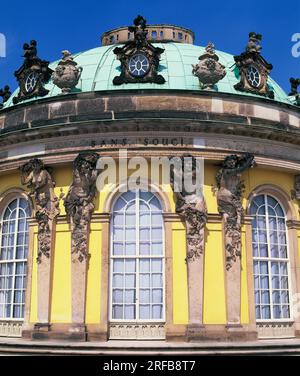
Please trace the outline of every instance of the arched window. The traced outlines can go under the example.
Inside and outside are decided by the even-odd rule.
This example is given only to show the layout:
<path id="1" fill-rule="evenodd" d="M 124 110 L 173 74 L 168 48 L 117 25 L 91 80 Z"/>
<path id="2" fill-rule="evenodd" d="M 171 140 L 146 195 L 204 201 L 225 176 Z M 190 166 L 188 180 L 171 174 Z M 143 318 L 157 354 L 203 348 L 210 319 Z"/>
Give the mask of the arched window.
<path id="1" fill-rule="evenodd" d="M 254 284 L 255 294 L 256 320 L 285 320 L 290 318 L 289 273 L 289 260 L 286 225 L 286 217 L 283 209 L 279 202 L 272 196 L 266 194 L 262 194 L 255 197 L 252 201 L 250 209 L 250 214 L 254 215 L 252 223 L 253 258 L 254 262 Z"/>
<path id="2" fill-rule="evenodd" d="M 114 204 L 111 228 L 111 246 L 110 256 L 111 260 L 110 307 L 110 320 L 115 321 L 164 321 L 164 236 L 162 210 L 160 202 L 153 193 L 140 190 L 126 192 L 119 197 Z"/>
<path id="3" fill-rule="evenodd" d="M 30 215 L 30 210 L 28 202 L 25 198 L 19 197 L 14 199 L 9 203 L 4 212 L 1 221 L 1 234 L 0 257 L 0 319 L 24 319 L 25 294 L 27 258 L 28 246 L 28 225 L 27 220 Z"/>

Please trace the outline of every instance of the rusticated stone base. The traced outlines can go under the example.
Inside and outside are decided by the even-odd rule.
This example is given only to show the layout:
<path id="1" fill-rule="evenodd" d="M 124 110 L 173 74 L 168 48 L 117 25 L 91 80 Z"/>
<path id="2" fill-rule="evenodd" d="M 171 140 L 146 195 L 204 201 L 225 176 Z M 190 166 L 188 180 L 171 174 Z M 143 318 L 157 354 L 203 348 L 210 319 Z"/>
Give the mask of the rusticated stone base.
<path id="1" fill-rule="evenodd" d="M 257 339 L 257 332 L 246 325 L 215 325 L 209 324 L 207 325 L 188 325 L 187 327 L 185 340 L 188 342 L 213 341 L 251 341 Z"/>
<path id="2" fill-rule="evenodd" d="M 191 324 L 187 326 L 186 335 L 186 340 L 189 341 L 193 342 L 194 341 L 201 341 L 206 336 L 205 325 L 195 324 Z"/>
<path id="3" fill-rule="evenodd" d="M 166 332 L 166 341 L 169 342 L 182 342 L 186 341 L 186 332 L 187 326 L 185 325 L 180 324 L 178 325 L 171 324 L 167 324 L 165 328 Z"/>
<path id="4" fill-rule="evenodd" d="M 58 340 L 81 341 L 87 341 L 87 330 L 85 325 L 53 324 L 47 324 L 35 323 L 32 329 L 23 330 L 22 335 L 23 338 L 35 340 Z"/>
<path id="5" fill-rule="evenodd" d="M 254 330 L 249 330 L 249 328 L 240 324 L 229 324 L 225 326 L 226 332 L 227 332 L 226 339 L 230 341 L 249 341 L 256 340 L 257 338 L 257 332 Z"/>

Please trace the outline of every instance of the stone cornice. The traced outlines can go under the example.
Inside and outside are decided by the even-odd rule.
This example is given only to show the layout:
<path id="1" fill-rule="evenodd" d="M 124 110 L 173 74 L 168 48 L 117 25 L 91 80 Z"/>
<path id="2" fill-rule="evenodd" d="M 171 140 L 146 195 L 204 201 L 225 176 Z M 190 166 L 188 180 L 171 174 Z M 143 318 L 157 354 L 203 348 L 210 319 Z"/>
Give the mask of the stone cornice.
<path id="1" fill-rule="evenodd" d="M 298 220 L 288 220 L 286 223 L 288 229 L 293 229 L 300 230 L 300 221 Z"/>

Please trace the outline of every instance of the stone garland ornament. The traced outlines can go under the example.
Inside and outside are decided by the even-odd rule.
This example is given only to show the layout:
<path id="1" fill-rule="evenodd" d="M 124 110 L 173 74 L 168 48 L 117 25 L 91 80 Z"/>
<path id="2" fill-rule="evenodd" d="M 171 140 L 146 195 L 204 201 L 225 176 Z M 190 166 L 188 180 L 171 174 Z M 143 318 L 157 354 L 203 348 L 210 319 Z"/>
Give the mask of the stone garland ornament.
<path id="1" fill-rule="evenodd" d="M 13 103 L 16 104 L 24 100 L 32 98 L 38 96 L 42 97 L 48 94 L 50 92 L 43 87 L 49 80 L 53 71 L 49 67 L 49 62 L 41 59 L 37 55 L 37 43 L 34 39 L 30 43 L 30 45 L 26 43 L 23 45 L 24 53 L 24 61 L 21 67 L 14 73 L 16 78 L 19 83 L 19 91 L 18 95 L 13 98 Z"/>
<path id="2" fill-rule="evenodd" d="M 219 63 L 219 57 L 215 53 L 214 45 L 210 42 L 205 49 L 205 53 L 199 57 L 199 63 L 196 65 L 192 65 L 193 69 L 192 70 L 193 75 L 197 76 L 201 85 L 202 85 L 202 89 L 207 90 L 213 90 L 215 84 L 225 77 L 226 73 L 225 66 Z"/>
<path id="3" fill-rule="evenodd" d="M 298 88 L 300 85 L 300 79 L 290 78 L 291 89 L 291 93 L 290 91 L 289 96 L 293 96 L 295 97 L 295 101 L 296 105 L 300 106 L 300 93 L 298 92 Z"/>
<path id="4" fill-rule="evenodd" d="M 182 171 L 179 171 L 175 168 L 171 168 L 170 174 L 171 180 L 171 185 L 176 196 L 176 212 L 185 223 L 186 225 L 187 251 L 187 261 L 190 262 L 200 257 L 204 250 L 204 231 L 207 220 L 207 210 L 205 200 L 202 193 L 194 192 L 189 192 L 185 189 L 184 182 L 184 176 L 189 173 L 192 174 L 192 181 L 194 181 L 196 172 L 198 172 L 196 164 L 196 158 L 192 156 L 189 155 L 181 157 L 182 165 Z M 175 181 L 179 181 L 180 178 L 182 182 L 182 192 L 177 192 L 174 185 Z"/>
<path id="5" fill-rule="evenodd" d="M 163 76 L 158 74 L 158 71 L 160 56 L 165 50 L 159 47 L 155 47 L 147 40 L 146 21 L 143 17 L 139 15 L 134 20 L 134 26 L 128 27 L 128 31 L 134 33 L 134 39 L 129 41 L 122 47 L 117 47 L 112 51 L 116 54 L 117 58 L 121 63 L 121 75 L 114 77 L 113 82 L 114 85 L 120 85 L 126 83 L 149 83 L 164 84 L 165 80 Z"/>
<path id="6" fill-rule="evenodd" d="M 2 108 L 4 103 L 10 98 L 11 94 L 10 88 L 7 84 L 3 89 L 0 89 L 0 97 L 2 97 L 3 101 L 2 105 L 0 102 L 0 109 Z"/>
<path id="7" fill-rule="evenodd" d="M 35 215 L 38 225 L 38 251 L 37 262 L 41 264 L 43 256 L 49 258 L 51 250 L 51 222 L 53 222 L 60 213 L 59 206 L 59 200 L 55 194 L 54 190 L 55 184 L 50 172 L 50 169 L 44 166 L 43 162 L 39 159 L 32 159 L 21 167 L 21 180 L 22 184 L 27 186 L 30 190 L 30 194 L 34 199 L 35 207 Z"/>
<path id="8" fill-rule="evenodd" d="M 233 264 L 241 254 L 241 224 L 244 214 L 244 212 L 241 201 L 241 196 L 245 186 L 241 180 L 241 173 L 255 166 L 254 156 L 248 153 L 243 156 L 231 155 L 225 158 L 221 168 L 216 176 L 217 188 L 216 187 L 218 210 L 222 216 L 224 221 L 226 261 L 226 270 L 230 270 Z"/>
<path id="9" fill-rule="evenodd" d="M 262 48 L 260 44 L 262 39 L 261 34 L 257 34 L 253 32 L 249 32 L 249 40 L 247 45 L 245 51 L 239 55 L 234 57 L 235 62 L 240 74 L 240 82 L 235 85 L 234 88 L 239 91 L 246 92 L 259 95 L 268 97 L 274 99 L 274 92 L 269 88 L 268 83 L 268 79 L 270 72 L 273 68 L 272 64 L 270 64 L 261 56 L 260 52 Z"/>
<path id="10" fill-rule="evenodd" d="M 61 89 L 63 94 L 69 93 L 77 84 L 81 76 L 83 68 L 77 65 L 77 64 L 73 59 L 70 52 L 65 49 L 62 53 L 63 57 L 56 68 L 52 76 L 53 83 Z"/>
<path id="11" fill-rule="evenodd" d="M 90 152 L 82 152 L 75 158 L 73 165 L 73 181 L 64 200 L 64 204 L 67 216 L 70 222 L 72 238 L 71 251 L 74 256 L 78 255 L 79 263 L 88 258 L 88 244 L 89 226 L 94 208 L 93 200 L 94 200 L 96 193 L 96 183 L 98 172 L 96 169 L 96 165 L 99 157 L 98 154 Z"/>

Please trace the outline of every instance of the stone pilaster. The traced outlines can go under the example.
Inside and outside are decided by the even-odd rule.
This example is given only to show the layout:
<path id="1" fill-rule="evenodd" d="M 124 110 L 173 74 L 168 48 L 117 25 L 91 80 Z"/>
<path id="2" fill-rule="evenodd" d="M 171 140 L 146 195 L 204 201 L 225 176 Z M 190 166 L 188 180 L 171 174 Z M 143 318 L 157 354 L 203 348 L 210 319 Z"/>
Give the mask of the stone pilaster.
<path id="1" fill-rule="evenodd" d="M 35 212 L 35 218 L 38 226 L 37 237 L 37 258 L 31 262 L 38 262 L 37 273 L 37 279 L 38 321 L 34 326 L 34 331 L 49 331 L 50 327 L 50 308 L 51 294 L 52 272 L 52 262 L 55 245 L 54 246 L 55 227 L 56 219 L 60 212 L 59 207 L 59 200 L 54 191 L 55 183 L 52 177 L 50 168 L 45 166 L 42 160 L 35 158 L 21 166 L 21 182 L 30 189 L 30 195 L 34 198 Z M 33 237 L 30 242 L 30 247 L 32 247 L 34 242 Z"/>
<path id="2" fill-rule="evenodd" d="M 50 314 L 51 300 L 52 282 L 53 264 L 55 245 L 55 239 L 56 221 L 52 221 L 49 223 L 50 239 L 51 237 L 50 248 L 50 252 L 49 257 L 44 257 L 42 262 L 38 262 L 37 270 L 37 290 L 38 310 L 37 314 L 38 320 L 34 327 L 35 331 L 42 332 L 50 330 Z M 35 259 L 34 262 L 37 262 Z"/>
<path id="3" fill-rule="evenodd" d="M 72 302 L 72 323 L 69 329 L 71 339 L 83 340 L 87 339 L 85 320 L 86 291 L 87 277 L 87 269 L 89 258 L 89 242 L 90 224 L 94 207 L 94 200 L 96 193 L 96 184 L 97 174 L 96 165 L 99 157 L 96 153 L 88 152 L 81 152 L 75 159 L 73 165 L 73 181 L 64 200 L 64 204 L 67 216 L 70 222 L 71 238 L 71 258 Z"/>

